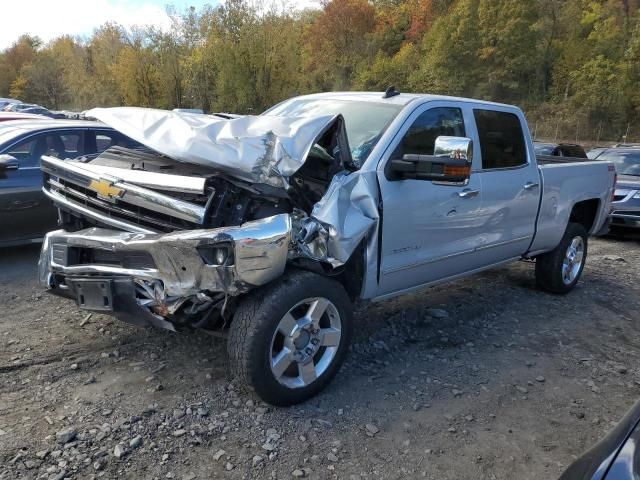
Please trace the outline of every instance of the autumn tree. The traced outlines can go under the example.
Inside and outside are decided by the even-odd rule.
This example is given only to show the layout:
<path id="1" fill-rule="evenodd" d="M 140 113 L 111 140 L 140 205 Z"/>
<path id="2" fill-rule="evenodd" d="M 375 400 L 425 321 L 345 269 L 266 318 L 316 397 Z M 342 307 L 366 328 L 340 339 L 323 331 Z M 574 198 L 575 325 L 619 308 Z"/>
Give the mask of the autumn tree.
<path id="1" fill-rule="evenodd" d="M 315 84 L 322 89 L 348 89 L 352 75 L 358 65 L 369 61 L 367 54 L 367 42 L 374 30 L 376 10 L 365 0 L 332 0 L 325 3 L 322 12 L 308 28 L 305 37 L 305 48 L 306 72 L 312 76 Z"/>
<path id="2" fill-rule="evenodd" d="M 11 46 L 0 53 L 0 97 L 6 97 L 10 95 L 12 86 L 18 78 L 23 67 L 31 63 L 36 55 L 37 50 L 41 45 L 40 39 L 27 35 L 23 35 L 14 42 Z M 14 94 L 21 93 L 21 88 L 14 89 Z M 24 78 L 17 81 L 20 85 L 24 85 Z"/>
<path id="3" fill-rule="evenodd" d="M 148 40 L 147 31 L 140 29 L 135 29 L 126 37 L 124 47 L 119 51 L 116 61 L 112 69 L 119 93 L 123 100 L 124 104 L 146 107 L 157 106 L 159 101 L 160 80 L 158 60 Z"/>

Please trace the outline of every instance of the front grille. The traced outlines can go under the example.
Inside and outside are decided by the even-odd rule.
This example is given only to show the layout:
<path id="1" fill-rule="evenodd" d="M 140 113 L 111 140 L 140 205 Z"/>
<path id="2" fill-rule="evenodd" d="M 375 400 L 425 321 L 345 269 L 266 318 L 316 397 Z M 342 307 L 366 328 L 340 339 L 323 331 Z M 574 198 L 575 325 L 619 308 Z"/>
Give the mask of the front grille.
<path id="1" fill-rule="evenodd" d="M 614 195 L 613 200 L 615 202 L 623 200 L 628 195 Z"/>
<path id="2" fill-rule="evenodd" d="M 184 229 L 195 229 L 200 227 L 201 225 L 164 213 L 155 211 L 129 203 L 117 198 L 113 203 L 99 198 L 97 192 L 60 178 L 48 177 L 48 188 L 69 200 L 79 204 L 109 218 L 140 226 L 158 232 L 169 232 Z M 206 203 L 206 198 L 203 194 L 199 200 Z"/>

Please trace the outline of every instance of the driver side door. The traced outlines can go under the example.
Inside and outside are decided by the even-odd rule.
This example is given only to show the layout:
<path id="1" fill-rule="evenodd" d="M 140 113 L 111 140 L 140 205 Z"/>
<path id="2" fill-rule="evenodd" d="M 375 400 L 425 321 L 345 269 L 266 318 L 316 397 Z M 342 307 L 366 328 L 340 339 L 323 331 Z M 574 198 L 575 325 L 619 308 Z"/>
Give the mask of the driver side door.
<path id="1" fill-rule="evenodd" d="M 405 154 L 433 155 L 436 137 L 442 136 L 469 137 L 477 146 L 471 111 L 463 104 L 456 105 L 449 102 L 431 102 L 419 108 L 410 116 L 381 162 L 377 171 L 382 200 L 382 237 L 378 295 L 383 296 L 454 276 L 483 266 L 476 249 L 482 243 L 482 192 L 480 176 L 475 172 L 477 160 L 473 157 L 471 172 L 468 182 L 460 184 L 411 179 L 396 180 L 388 173 L 391 160 L 402 158 Z"/>
<path id="2" fill-rule="evenodd" d="M 39 133 L 17 142 L 1 151 L 18 159 L 18 169 L 0 171 L 0 244 L 10 244 L 39 240 L 46 233 L 57 228 L 57 211 L 50 200 L 42 192 L 42 174 L 40 168 L 40 159 L 42 155 L 47 154 L 62 158 L 70 158 L 83 152 L 82 144 L 83 132 L 79 130 L 71 131 Z"/>

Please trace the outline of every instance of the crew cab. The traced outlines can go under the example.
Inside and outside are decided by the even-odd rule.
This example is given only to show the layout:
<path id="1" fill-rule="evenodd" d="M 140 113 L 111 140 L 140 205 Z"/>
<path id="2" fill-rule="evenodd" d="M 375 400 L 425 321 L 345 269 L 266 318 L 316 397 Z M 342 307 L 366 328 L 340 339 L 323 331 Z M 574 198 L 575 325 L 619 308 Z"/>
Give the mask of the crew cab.
<path id="1" fill-rule="evenodd" d="M 192 328 L 228 330 L 228 351 L 233 372 L 265 401 L 278 405 L 291 405 L 314 396 L 333 378 L 345 357 L 353 328 L 352 301 L 381 300 L 523 259 L 534 259 L 537 284 L 549 292 L 564 294 L 575 288 L 586 262 L 588 236 L 606 232 L 615 174 L 612 163 L 592 162 L 538 164 L 525 117 L 517 107 L 469 99 L 401 93 L 391 89 L 384 93 L 328 93 L 298 97 L 282 102 L 261 115 L 230 119 L 135 108 L 96 109 L 87 113 L 151 149 L 145 152 L 115 148 L 85 162 L 71 162 L 43 156 L 44 192 L 59 208 L 61 229 L 47 234 L 39 264 L 41 282 L 50 292 L 73 298 L 81 308 L 109 313 L 127 322 L 176 330 Z"/>

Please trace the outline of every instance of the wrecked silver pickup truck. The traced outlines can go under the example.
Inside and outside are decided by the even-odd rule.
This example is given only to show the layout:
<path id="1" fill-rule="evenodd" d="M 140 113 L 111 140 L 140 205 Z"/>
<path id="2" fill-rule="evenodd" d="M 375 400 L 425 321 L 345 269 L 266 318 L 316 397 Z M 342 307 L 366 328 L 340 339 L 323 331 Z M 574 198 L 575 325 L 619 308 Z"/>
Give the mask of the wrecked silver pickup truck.
<path id="1" fill-rule="evenodd" d="M 94 158 L 66 162 L 44 156 L 45 194 L 58 206 L 61 230 L 47 234 L 39 264 L 41 283 L 53 293 L 72 297 L 82 308 L 109 313 L 127 322 L 175 330 L 194 328 L 229 331 L 228 348 L 234 373 L 268 402 L 282 406 L 306 400 L 322 389 L 335 375 L 346 354 L 352 329 L 351 302 L 357 299 L 381 299 L 453 279 L 522 258 L 536 259 L 536 278 L 542 289 L 565 294 L 576 285 L 585 263 L 588 235 L 605 230 L 614 182 L 613 166 L 602 161 L 538 165 L 524 115 L 515 107 L 477 101 L 388 91 L 385 95 L 373 93 L 320 94 L 286 100 L 260 116 L 229 119 L 136 108 L 95 109 L 90 114 L 148 147 L 149 151 L 114 147 Z"/>

